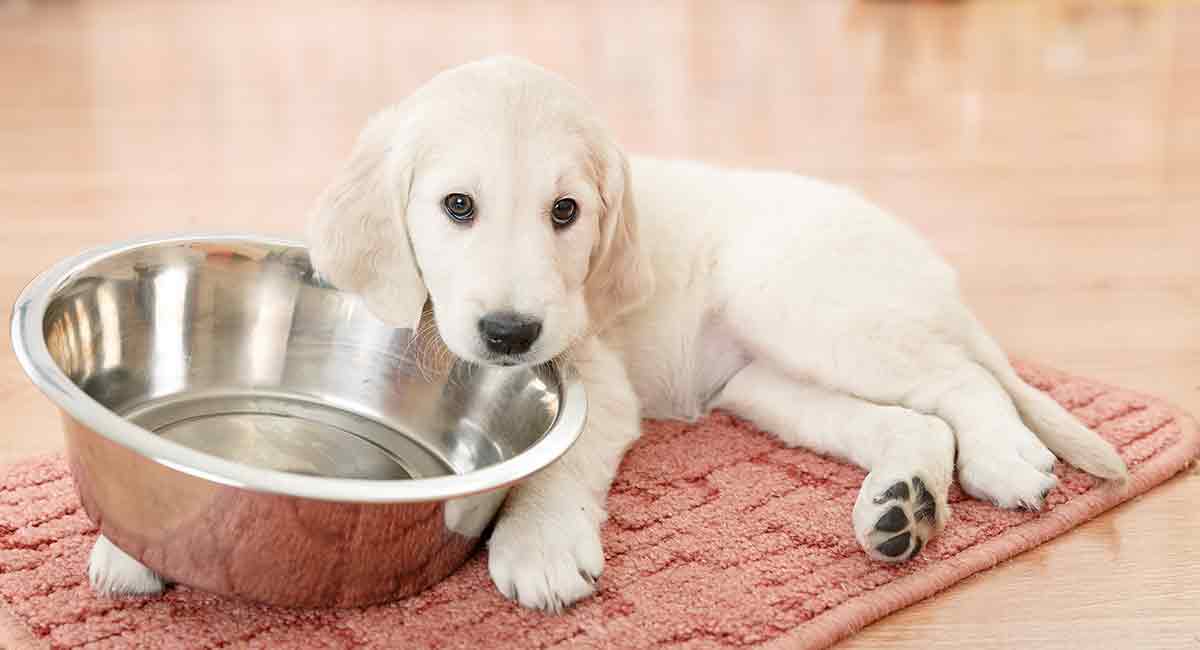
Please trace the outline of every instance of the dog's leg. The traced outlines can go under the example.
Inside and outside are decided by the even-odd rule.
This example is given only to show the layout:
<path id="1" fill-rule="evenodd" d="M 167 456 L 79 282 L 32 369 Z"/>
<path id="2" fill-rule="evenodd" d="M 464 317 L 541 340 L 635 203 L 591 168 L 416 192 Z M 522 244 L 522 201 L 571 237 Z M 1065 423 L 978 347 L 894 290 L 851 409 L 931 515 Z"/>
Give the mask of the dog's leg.
<path id="1" fill-rule="evenodd" d="M 588 423 L 578 442 L 558 461 L 511 491 L 489 542 L 489 572 L 502 594 L 526 607 L 555 611 L 591 594 L 605 562 L 600 539 L 600 527 L 605 517 L 605 499 L 623 454 L 640 433 L 638 403 L 620 360 L 600 342 L 593 339 L 579 349 L 574 362 L 588 393 Z"/>
<path id="2" fill-rule="evenodd" d="M 165 582 L 154 572 L 114 545 L 103 535 L 99 535 L 94 544 L 89 560 L 88 575 L 92 588 L 102 596 L 110 597 L 151 595 L 163 592 Z"/>
<path id="3" fill-rule="evenodd" d="M 1069 412 L 1019 378 L 1000 349 L 962 301 L 954 273 L 926 243 L 871 204 L 853 194 L 799 184 L 794 191 L 812 190 L 811 205 L 790 216 L 785 201 L 777 218 L 755 221 L 755 228 L 731 228 L 725 256 L 715 268 L 713 292 L 726 326 L 749 357 L 767 362 L 789 377 L 811 382 L 879 404 L 897 405 L 942 418 L 955 433 L 960 484 L 970 494 L 1006 507 L 1038 508 L 1056 480 L 1051 471 L 1057 455 L 1096 476 L 1121 481 L 1126 475 L 1124 464 L 1112 446 L 1073 418 Z M 785 191 L 779 178 L 780 187 L 761 194 L 773 198 Z"/>
<path id="4" fill-rule="evenodd" d="M 886 561 L 904 561 L 914 556 L 942 528 L 949 515 L 947 492 L 953 474 L 955 446 L 953 434 L 943 420 L 899 406 L 879 405 L 812 385 L 802 384 L 757 361 L 733 376 L 714 405 L 751 420 L 788 444 L 847 459 L 869 470 L 854 507 L 853 524 L 858 541 L 871 558 Z"/>
<path id="5" fill-rule="evenodd" d="M 989 372 L 972 361 L 964 360 L 961 365 L 930 372 L 903 397 L 903 402 L 921 411 L 935 413 L 950 423 L 955 432 L 958 448 L 958 475 L 961 486 L 968 494 L 1006 508 L 1040 509 L 1046 494 L 1058 483 L 1052 469 L 1057 459 L 1023 422 L 1009 395 Z"/>
<path id="6" fill-rule="evenodd" d="M 1046 495 L 1058 482 L 1051 471 L 1056 458 L 1024 423 L 1008 393 L 988 370 L 975 361 L 966 344 L 955 341 L 954 318 L 942 318 L 935 327 L 899 312 L 892 314 L 859 313 L 842 321 L 821 325 L 823 331 L 809 335 L 802 332 L 798 338 L 822 341 L 819 345 L 797 345 L 757 332 L 742 332 L 754 358 L 767 360 L 789 377 L 808 378 L 823 386 L 879 404 L 896 405 L 939 417 L 951 426 L 956 439 L 959 480 L 966 493 L 1006 508 L 1039 509 Z M 1090 446 L 1098 448 L 1108 445 L 1091 432 Z M 791 324 L 774 325 L 782 331 L 790 331 Z"/>

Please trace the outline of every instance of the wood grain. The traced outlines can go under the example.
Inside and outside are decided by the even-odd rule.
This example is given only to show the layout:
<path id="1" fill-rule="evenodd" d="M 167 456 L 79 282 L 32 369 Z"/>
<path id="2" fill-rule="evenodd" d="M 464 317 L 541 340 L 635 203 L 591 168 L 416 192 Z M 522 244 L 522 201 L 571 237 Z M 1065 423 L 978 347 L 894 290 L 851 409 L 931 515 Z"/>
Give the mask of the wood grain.
<path id="1" fill-rule="evenodd" d="M 237 229 L 296 235 L 308 205 L 343 157 L 364 118 L 445 66 L 501 50 L 526 55 L 565 74 L 584 87 L 630 151 L 796 170 L 854 184 L 925 232 L 961 272 L 968 299 L 1004 345 L 1015 354 L 1167 398 L 1190 412 L 1200 408 L 1200 4 L 1164 2 L 1052 2 L 908 3 L 828 2 L 472 3 L 447 7 L 433 0 L 396 3 L 246 2 L 242 3 L 8 2 L 0 4 L 0 299 L 6 305 L 36 272 L 85 247 L 135 235 L 189 229 Z M 845 647 L 1002 647 L 1200 647 L 1200 517 L 1194 516 L 1200 478 L 1196 471 L 1057 540 L 867 629 Z M 0 462 L 61 446 L 57 415 L 21 375 L 6 344 L 0 348 Z"/>

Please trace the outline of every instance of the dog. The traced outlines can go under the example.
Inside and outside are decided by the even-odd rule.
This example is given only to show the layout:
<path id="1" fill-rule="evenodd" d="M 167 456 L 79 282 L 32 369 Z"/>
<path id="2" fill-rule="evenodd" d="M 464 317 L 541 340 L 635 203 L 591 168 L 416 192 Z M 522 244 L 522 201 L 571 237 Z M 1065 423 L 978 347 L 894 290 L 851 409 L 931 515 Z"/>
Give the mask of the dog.
<path id="1" fill-rule="evenodd" d="M 1058 457 L 1100 478 L 1123 483 L 1128 471 L 1115 450 L 1043 393 L 1025 383 L 960 297 L 955 274 L 916 233 L 849 189 L 788 173 L 727 169 L 691 162 L 626 157 L 576 88 L 559 76 L 519 58 L 494 57 L 447 70 L 367 123 L 348 162 L 316 204 L 309 234 L 313 267 L 337 287 L 358 294 L 373 314 L 397 326 L 415 328 L 428 301 L 440 340 L 458 357 L 472 363 L 518 367 L 569 359 L 587 389 L 590 415 L 581 438 L 559 461 L 511 491 L 490 537 L 488 567 L 498 591 L 527 607 L 555 612 L 593 593 L 605 563 L 600 534 L 607 493 L 625 450 L 639 437 L 641 417 L 693 419 L 722 408 L 757 424 L 786 443 L 850 461 L 868 470 L 851 514 L 856 538 L 870 559 L 905 562 L 941 531 L 951 513 L 946 498 L 955 471 L 966 493 L 1006 508 L 1038 509 L 1057 481 L 1051 471 Z M 147 593 L 162 589 L 160 578 L 101 537 L 90 558 L 91 583 L 102 591 Z"/>

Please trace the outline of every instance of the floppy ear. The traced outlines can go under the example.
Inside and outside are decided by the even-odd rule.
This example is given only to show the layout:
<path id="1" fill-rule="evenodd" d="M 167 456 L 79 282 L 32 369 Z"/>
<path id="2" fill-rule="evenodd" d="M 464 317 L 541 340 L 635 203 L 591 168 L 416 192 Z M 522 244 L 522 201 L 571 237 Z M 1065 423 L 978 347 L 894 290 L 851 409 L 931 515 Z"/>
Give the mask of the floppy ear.
<path id="1" fill-rule="evenodd" d="M 653 291 L 654 279 L 650 266 L 642 251 L 637 212 L 633 198 L 632 179 L 628 161 L 615 145 L 609 145 L 598 161 L 599 183 L 603 213 L 600 217 L 600 229 L 598 241 L 592 254 L 585 288 L 589 313 L 597 330 L 602 330 L 623 314 L 644 302 Z"/>
<path id="2" fill-rule="evenodd" d="M 369 310 L 377 317 L 395 326 L 416 329 L 428 293 L 420 275 L 409 238 L 405 215 L 415 156 L 414 147 L 405 139 L 411 136 L 400 122 L 400 108 L 391 108 L 373 117 L 360 135 L 349 161 L 319 199 L 310 220 L 309 233 L 310 255 L 314 269 L 338 289 L 360 295 Z"/>

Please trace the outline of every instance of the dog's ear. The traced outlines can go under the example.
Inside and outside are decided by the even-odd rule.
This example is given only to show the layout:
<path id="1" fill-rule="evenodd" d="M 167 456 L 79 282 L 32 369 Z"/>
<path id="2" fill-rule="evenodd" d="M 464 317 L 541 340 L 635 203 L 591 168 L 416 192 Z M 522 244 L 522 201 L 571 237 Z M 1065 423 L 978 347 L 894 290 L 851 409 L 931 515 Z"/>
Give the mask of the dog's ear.
<path id="1" fill-rule="evenodd" d="M 632 177 L 628 161 L 622 152 L 614 144 L 609 144 L 595 155 L 602 209 L 599 226 L 599 236 L 591 257 L 585 289 L 589 313 L 598 332 L 626 312 L 644 302 L 653 291 L 654 279 L 649 263 L 642 251 L 637 211 L 633 197 Z"/>
<path id="2" fill-rule="evenodd" d="M 415 328 L 427 298 L 427 292 L 414 257 L 405 216 L 416 156 L 412 128 L 406 128 L 401 107 L 395 107 L 382 112 L 371 119 L 360 135 L 349 160 L 319 199 L 310 219 L 308 236 L 313 267 L 326 280 L 341 290 L 358 294 L 375 316 L 395 326 Z"/>

